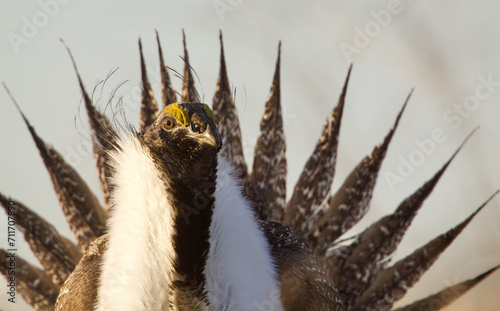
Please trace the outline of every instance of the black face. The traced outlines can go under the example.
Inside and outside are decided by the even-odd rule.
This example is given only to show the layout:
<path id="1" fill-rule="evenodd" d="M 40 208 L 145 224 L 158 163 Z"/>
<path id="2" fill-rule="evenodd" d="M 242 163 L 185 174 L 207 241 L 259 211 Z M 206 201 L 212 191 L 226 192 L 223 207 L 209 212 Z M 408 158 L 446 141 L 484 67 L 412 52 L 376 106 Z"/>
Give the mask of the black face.
<path id="1" fill-rule="evenodd" d="M 144 142 L 152 152 L 156 159 L 170 178 L 183 178 L 187 181 L 192 179 L 192 177 L 202 177 L 209 173 L 210 168 L 213 168 L 216 164 L 217 154 L 221 147 L 221 138 L 211 117 L 211 112 L 204 104 L 198 103 L 186 103 L 182 104 L 173 104 L 162 111 L 156 121 L 144 135 Z"/>

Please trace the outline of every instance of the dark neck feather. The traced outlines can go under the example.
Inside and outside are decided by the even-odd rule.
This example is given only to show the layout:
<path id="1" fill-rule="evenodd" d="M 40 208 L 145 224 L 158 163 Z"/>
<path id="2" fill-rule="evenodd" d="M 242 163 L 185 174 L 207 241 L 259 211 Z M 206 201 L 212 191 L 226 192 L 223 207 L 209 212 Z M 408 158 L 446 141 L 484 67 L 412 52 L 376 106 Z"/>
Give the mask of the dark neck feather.
<path id="1" fill-rule="evenodd" d="M 196 285 L 205 281 L 202 277 L 209 248 L 209 229 L 212 217 L 214 204 L 215 178 L 215 164 L 213 169 L 203 179 L 199 180 L 196 186 L 184 184 L 182 179 L 173 179 L 171 185 L 173 204 L 177 209 L 177 214 L 175 220 L 174 248 L 177 253 L 177 261 L 175 265 L 176 272 L 187 277 L 189 282 L 195 282 Z M 198 175 L 197 171 L 192 174 Z"/>
<path id="2" fill-rule="evenodd" d="M 163 160 L 155 156 L 155 161 L 164 174 L 163 179 L 167 192 L 171 194 L 170 199 L 176 213 L 174 217 L 175 231 L 173 238 L 174 248 L 176 255 L 176 260 L 174 264 L 174 270 L 178 278 L 174 285 L 180 289 L 197 291 L 199 295 L 204 296 L 203 291 L 205 280 L 203 272 L 209 249 L 209 231 L 214 205 L 214 194 L 216 183 L 217 153 L 215 152 L 201 159 L 189 161 L 190 165 L 182 167 L 182 173 Z"/>

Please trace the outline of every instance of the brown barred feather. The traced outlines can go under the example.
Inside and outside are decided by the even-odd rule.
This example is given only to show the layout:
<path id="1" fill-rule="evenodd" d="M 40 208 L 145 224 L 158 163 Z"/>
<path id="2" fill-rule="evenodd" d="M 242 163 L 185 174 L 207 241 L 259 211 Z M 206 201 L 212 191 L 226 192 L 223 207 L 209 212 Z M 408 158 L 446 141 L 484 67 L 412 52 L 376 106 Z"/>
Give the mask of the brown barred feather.
<path id="1" fill-rule="evenodd" d="M 36 133 L 34 129 L 22 112 L 18 106 L 19 111 L 23 118 L 39 151 L 42 158 L 51 178 L 53 186 L 57 195 L 67 221 L 77 241 L 79 249 L 83 253 L 88 247 L 93 240 L 104 233 L 106 216 L 104 210 L 90 189 L 85 182 L 79 175 L 62 157 L 54 148 L 46 144 Z"/>
<path id="2" fill-rule="evenodd" d="M 69 55 L 76 74 L 84 102 L 89 122 L 92 132 L 93 151 L 99 178 L 101 190 L 102 190 L 105 204 L 108 209 L 111 207 L 110 200 L 110 196 L 113 189 L 113 186 L 110 180 L 112 173 L 109 163 L 110 162 L 108 152 L 116 147 L 116 140 L 118 136 L 116 131 L 106 116 L 97 109 L 93 104 L 91 99 L 86 91 L 79 73 L 74 59 L 70 49 L 66 46 Z"/>
<path id="3" fill-rule="evenodd" d="M 329 194 L 333 180 L 337 155 L 338 141 L 346 93 L 352 68 L 351 64 L 339 101 L 337 105 L 333 110 L 331 115 L 327 117 L 320 137 L 312 154 L 309 158 L 295 186 L 293 194 L 286 207 L 284 223 L 296 230 L 297 234 L 306 239 L 309 232 L 315 231 L 315 228 L 306 227 L 311 223 L 304 221 L 308 218 L 321 206 Z"/>
<path id="4" fill-rule="evenodd" d="M 373 310 L 374 311 L 390 310 L 395 301 L 403 297 L 407 290 L 414 285 L 433 263 L 437 260 L 440 255 L 454 240 L 473 219 L 499 191 L 497 191 L 471 215 L 462 222 L 447 232 L 437 237 L 415 251 L 411 254 L 380 273 L 374 280 L 366 291 L 360 296 L 358 296 L 351 310 L 356 311 L 366 310 L 367 311 Z"/>
<path id="5" fill-rule="evenodd" d="M 156 35 L 158 47 L 158 51 L 160 60 L 160 68 L 162 87 L 162 96 L 163 108 L 165 108 L 172 103 L 177 103 L 177 94 L 175 90 L 172 86 L 167 67 L 164 61 L 163 54 L 159 37 L 158 31 L 156 31 Z"/>
<path id="6" fill-rule="evenodd" d="M 152 90 L 151 85 L 147 76 L 147 72 L 143 54 L 142 45 L 140 38 L 139 41 L 140 62 L 141 66 L 142 88 L 141 110 L 140 115 L 140 121 L 139 130 L 145 133 L 156 119 L 158 112 L 158 105 L 155 98 Z"/>
<path id="7" fill-rule="evenodd" d="M 283 128 L 280 89 L 280 64 L 281 42 L 278 47 L 278 55 L 273 82 L 268 99 L 265 105 L 265 110 L 260 125 L 261 133 L 256 143 L 254 154 L 254 158 L 252 172 L 248 179 L 247 190 L 247 194 L 253 201 L 254 207 L 260 219 L 282 222 L 284 214 L 284 209 L 286 202 L 286 177 L 287 173 L 286 150 L 286 143 Z"/>
<path id="8" fill-rule="evenodd" d="M 12 254 L 3 249 L 0 249 L 0 271 L 5 277 L 9 285 L 11 277 L 15 277 L 15 289 L 27 303 L 37 311 L 50 311 L 54 310 L 54 306 L 56 301 L 59 289 L 54 283 L 53 285 L 51 278 L 42 270 L 27 262 L 16 254 L 15 257 L 9 257 Z M 11 258 L 16 258 L 15 259 L 15 276 L 9 273 Z M 12 297 L 7 296 L 7 299 Z"/>
<path id="9" fill-rule="evenodd" d="M 311 229 L 308 238 L 314 248 L 323 253 L 327 250 L 323 247 L 334 241 L 353 226 L 366 214 L 380 168 L 398 124 L 408 102 L 411 96 L 410 93 L 397 117 L 394 125 L 385 138 L 382 144 L 375 147 L 371 155 L 366 156 L 349 175 L 335 195 L 331 196 L 326 203 L 324 208 L 320 210 L 307 220 L 307 227 Z"/>
<path id="10" fill-rule="evenodd" d="M 217 125 L 221 137 L 225 138 L 225 145 L 222 152 L 222 155 L 228 158 L 238 171 L 238 176 L 243 179 L 247 176 L 247 167 L 244 156 L 242 145 L 241 130 L 239 125 L 239 121 L 236 109 L 230 87 L 226 68 L 224 50 L 222 36 L 222 32 L 220 32 L 221 55 L 220 62 L 220 71 L 215 94 L 213 98 L 213 110 L 215 122 Z"/>
<path id="11" fill-rule="evenodd" d="M 451 157 L 435 175 L 413 194 L 402 202 L 394 213 L 384 217 L 370 226 L 357 236 L 356 238 L 350 245 L 338 248 L 330 256 L 332 264 L 330 273 L 338 287 L 339 291 L 343 296 L 346 305 L 352 305 L 356 297 L 361 295 L 368 287 L 379 272 L 384 269 L 386 265 L 380 263 L 395 251 L 424 201 L 428 197 L 443 174 L 449 165 L 467 141 L 475 131 L 468 136 Z"/>
<path id="12" fill-rule="evenodd" d="M 51 278 L 53 284 L 60 287 L 75 267 L 82 255 L 78 248 L 73 243 L 62 237 L 52 225 L 48 223 L 37 214 L 15 199 L 15 214 L 16 224 L 22 232 L 31 249 L 44 268 L 46 275 Z M 12 200 L 0 194 L 0 202 L 8 214 L 9 206 L 8 202 Z"/>
<path id="13" fill-rule="evenodd" d="M 182 102 L 194 102 L 198 101 L 198 97 L 194 82 L 194 80 L 189 60 L 185 34 L 183 29 L 182 33 L 183 37 L 184 56 L 184 60 L 185 64 L 184 63 L 183 82 L 181 95 L 182 99 Z"/>
<path id="14" fill-rule="evenodd" d="M 446 288 L 438 292 L 423 299 L 414 302 L 408 305 L 396 309 L 393 311 L 436 311 L 440 310 L 446 306 L 451 303 L 478 284 L 484 279 L 495 272 L 500 268 L 500 265 L 485 272 L 474 278 L 467 280 L 455 285 Z"/>

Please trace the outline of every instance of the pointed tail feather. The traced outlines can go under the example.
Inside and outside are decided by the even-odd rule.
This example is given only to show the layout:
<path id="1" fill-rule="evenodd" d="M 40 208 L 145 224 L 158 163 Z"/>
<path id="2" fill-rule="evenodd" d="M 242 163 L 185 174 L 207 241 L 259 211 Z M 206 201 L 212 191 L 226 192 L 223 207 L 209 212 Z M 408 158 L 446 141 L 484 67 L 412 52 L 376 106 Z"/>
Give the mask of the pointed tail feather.
<path id="1" fill-rule="evenodd" d="M 278 57 L 273 82 L 269 96 L 265 106 L 265 111 L 260 124 L 261 132 L 256 144 L 254 154 L 253 168 L 247 183 L 247 194 L 252 199 L 259 218 L 265 220 L 269 220 L 281 222 L 283 218 L 286 201 L 286 177 L 287 173 L 286 150 L 286 144 L 283 127 L 282 113 L 280 99 L 280 57 L 281 41 L 278 48 Z"/>
<path id="2" fill-rule="evenodd" d="M 184 61 L 185 63 L 183 76 L 182 97 L 182 102 L 194 102 L 198 101 L 198 97 L 194 82 L 194 80 L 189 61 L 189 59 L 184 30 L 182 32 L 183 37 L 184 55 Z"/>
<path id="3" fill-rule="evenodd" d="M 9 207 L 13 205 L 15 215 L 13 216 L 16 220 L 16 224 L 24 234 L 25 239 L 28 243 L 33 252 L 44 268 L 46 273 L 52 280 L 55 285 L 61 286 L 75 267 L 82 255 L 75 245 L 66 239 L 59 235 L 56 229 L 37 214 L 18 201 L 14 201 L 0 194 L 0 203 L 8 214 Z M 9 202 L 16 202 L 10 206 Z"/>
<path id="4" fill-rule="evenodd" d="M 143 86 L 142 95 L 141 105 L 140 120 L 140 132 L 146 132 L 155 120 L 158 113 L 158 106 L 152 90 L 151 85 L 147 76 L 147 72 L 143 54 L 142 45 L 140 38 L 139 42 L 140 60 L 141 66 L 142 88 Z"/>
<path id="5" fill-rule="evenodd" d="M 220 71 L 215 94 L 213 98 L 213 110 L 215 122 L 217 125 L 220 135 L 225 138 L 225 145 L 222 151 L 222 155 L 228 158 L 233 165 L 237 168 L 239 177 L 243 179 L 247 177 L 247 167 L 244 156 L 242 144 L 241 132 L 237 113 L 230 87 L 227 73 L 222 36 L 222 31 L 220 34 L 221 53 L 220 64 Z"/>
<path id="6" fill-rule="evenodd" d="M 366 214 L 380 168 L 398 124 L 412 93 L 410 93 L 396 119 L 394 126 L 389 132 L 380 146 L 375 147 L 371 155 L 365 157 L 349 175 L 335 195 L 331 196 L 326 203 L 324 208 L 320 210 L 307 220 L 307 228 L 312 228 L 308 235 L 308 239 L 316 250 L 324 254 L 323 246 L 328 245 L 339 237 L 348 230 L 355 224 Z"/>
<path id="7" fill-rule="evenodd" d="M 15 289 L 28 304 L 38 311 L 53 311 L 59 290 L 56 285 L 52 283 L 51 278 L 43 271 L 27 262 L 22 258 L 17 255 L 12 257 L 10 253 L 3 249 L 0 249 L 0 256 L 1 260 L 0 267 L 0 272 L 4 275 L 7 280 L 8 285 L 13 275 L 9 273 L 11 266 L 11 258 L 16 258 L 15 259 Z"/>
<path id="8" fill-rule="evenodd" d="M 73 56 L 69 48 L 65 45 L 69 55 L 77 77 L 81 93 L 83 97 L 86 110 L 92 132 L 93 151 L 100 182 L 100 186 L 104 196 L 105 205 L 109 208 L 111 208 L 110 199 L 113 186 L 110 180 L 112 174 L 108 152 L 115 149 L 117 147 L 116 142 L 118 135 L 116 131 L 106 116 L 103 114 L 94 106 L 90 97 L 86 91 L 79 73 Z"/>
<path id="9" fill-rule="evenodd" d="M 473 219 L 499 191 L 497 191 L 471 215 L 461 223 L 445 233 L 432 240 L 425 245 L 415 251 L 410 255 L 380 273 L 375 279 L 367 290 L 362 295 L 358 297 L 352 309 L 353 311 L 362 310 L 389 310 L 396 301 L 403 297 L 407 290 L 414 285 L 427 270 L 437 259 L 440 255 L 454 240 Z"/>
<path id="10" fill-rule="evenodd" d="M 350 245 L 340 248 L 333 252 L 330 261 L 332 265 L 330 272 L 334 277 L 334 281 L 337 285 L 340 292 L 351 299 L 354 299 L 364 292 L 384 265 L 378 264 L 394 252 L 426 198 L 428 197 L 443 174 L 451 162 L 474 132 L 468 136 L 451 157 L 436 174 L 412 195 L 403 201 L 394 213 L 384 217 L 359 234 L 356 239 Z M 346 303 L 351 304 L 353 300 Z"/>
<path id="11" fill-rule="evenodd" d="M 92 192 L 85 182 L 73 168 L 65 162 L 61 155 L 54 149 L 43 141 L 36 133 L 34 129 L 22 112 L 9 91 L 11 98 L 21 114 L 41 155 L 52 181 L 55 190 L 64 213 L 72 231 L 77 240 L 79 249 L 83 253 L 88 247 L 91 241 L 103 234 L 105 227 L 105 212 Z"/>
<path id="12" fill-rule="evenodd" d="M 291 198 L 286 207 L 284 222 L 296 231 L 299 236 L 307 236 L 304 234 L 315 230 L 306 226 L 311 223 L 305 222 L 321 205 L 327 197 L 330 191 L 335 171 L 339 133 L 347 89 L 352 68 L 351 64 L 339 101 L 337 105 L 333 110 L 331 115 L 327 117 L 320 137 L 312 154 L 309 158 L 296 184 Z"/>
<path id="13" fill-rule="evenodd" d="M 393 311 L 418 311 L 422 310 L 431 311 L 438 311 L 450 304 L 474 287 L 490 275 L 497 271 L 500 266 L 496 266 L 474 278 L 467 280 L 455 285 L 446 288 L 434 294 L 405 306 L 396 309 Z"/>
<path id="14" fill-rule="evenodd" d="M 156 31 L 156 35 L 159 55 L 160 61 L 160 69 L 162 85 L 162 94 L 163 108 L 173 103 L 177 103 L 177 97 L 176 92 L 172 86 L 170 78 L 167 67 L 164 61 L 163 54 L 160 42 L 158 31 Z"/>

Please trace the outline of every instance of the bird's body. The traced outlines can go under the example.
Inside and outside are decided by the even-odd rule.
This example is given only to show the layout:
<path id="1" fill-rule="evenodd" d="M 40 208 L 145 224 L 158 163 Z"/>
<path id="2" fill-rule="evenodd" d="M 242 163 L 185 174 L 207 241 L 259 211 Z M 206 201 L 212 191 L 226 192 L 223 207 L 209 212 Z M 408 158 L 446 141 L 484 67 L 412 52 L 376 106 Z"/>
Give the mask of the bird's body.
<path id="1" fill-rule="evenodd" d="M 232 175 L 233 167 L 226 159 L 218 157 L 220 138 L 206 107 L 202 104 L 188 103 L 165 109 L 147 132 L 142 135 L 132 135 L 118 140 L 117 149 L 111 153 L 114 190 L 112 197 L 113 210 L 109 219 L 106 245 L 94 259 L 102 261 L 100 273 L 93 276 L 99 279 L 95 310 L 254 310 L 258 304 L 273 304 L 275 310 L 282 310 L 279 287 L 269 247 L 249 204 L 243 196 L 240 186 Z M 69 310 L 64 303 L 75 299 L 66 297 L 56 305 L 56 310 Z M 74 273 L 96 266 L 95 262 L 90 261 L 76 269 Z M 65 284 L 62 292 L 71 296 L 73 288 L 76 284 Z M 95 299 L 94 288 L 86 288 L 89 293 L 85 299 Z M 189 112 L 185 118 L 179 111 Z M 90 305 L 86 301 L 82 306 Z"/>

